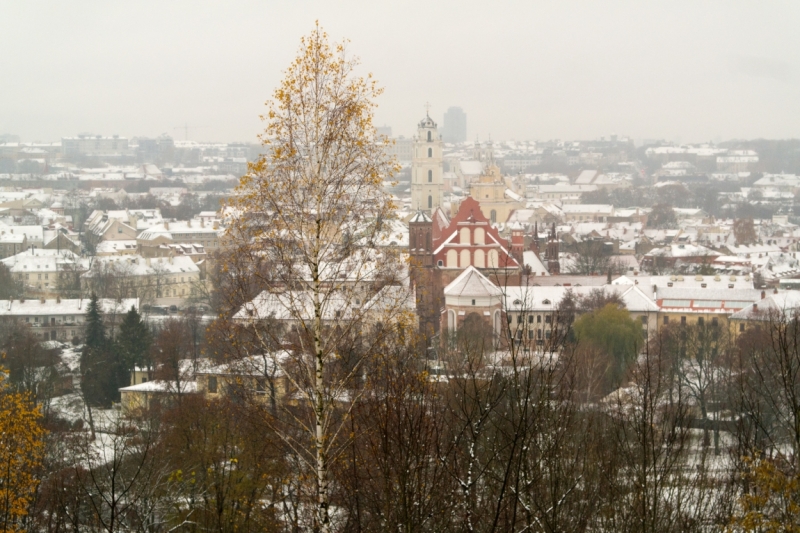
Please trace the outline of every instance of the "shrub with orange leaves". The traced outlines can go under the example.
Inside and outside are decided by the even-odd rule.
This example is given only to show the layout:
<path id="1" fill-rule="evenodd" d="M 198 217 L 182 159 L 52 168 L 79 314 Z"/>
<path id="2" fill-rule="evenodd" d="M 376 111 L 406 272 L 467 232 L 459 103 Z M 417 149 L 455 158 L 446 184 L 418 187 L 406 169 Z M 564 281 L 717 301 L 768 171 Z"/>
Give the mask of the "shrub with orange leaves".
<path id="1" fill-rule="evenodd" d="M 44 448 L 43 439 L 45 431 L 41 424 L 41 413 L 32 400 L 30 394 L 15 391 L 9 387 L 7 369 L 0 367 L 0 532 L 12 532 L 24 530 L 20 523 L 27 514 L 30 502 L 38 482 L 35 473 L 42 460 Z"/>

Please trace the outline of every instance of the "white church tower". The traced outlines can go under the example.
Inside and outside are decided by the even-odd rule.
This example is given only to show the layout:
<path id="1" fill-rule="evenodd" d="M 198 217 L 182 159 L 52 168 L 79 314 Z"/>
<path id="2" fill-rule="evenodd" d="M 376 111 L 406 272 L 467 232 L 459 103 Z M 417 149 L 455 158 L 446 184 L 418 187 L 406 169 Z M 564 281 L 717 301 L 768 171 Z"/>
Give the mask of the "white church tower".
<path id="1" fill-rule="evenodd" d="M 442 141 L 438 132 L 437 125 L 426 112 L 426 116 L 418 125 L 418 133 L 414 140 L 412 167 L 411 196 L 412 200 L 412 210 L 422 210 L 430 213 L 442 204 L 443 182 Z"/>

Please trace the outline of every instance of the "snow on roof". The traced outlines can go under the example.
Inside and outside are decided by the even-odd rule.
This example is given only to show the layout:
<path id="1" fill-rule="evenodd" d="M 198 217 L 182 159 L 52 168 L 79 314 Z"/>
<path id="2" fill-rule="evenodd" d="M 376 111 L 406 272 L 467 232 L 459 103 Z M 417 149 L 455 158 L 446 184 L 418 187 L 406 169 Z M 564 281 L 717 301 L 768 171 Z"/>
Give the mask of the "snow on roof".
<path id="1" fill-rule="evenodd" d="M 530 267 L 531 271 L 534 276 L 550 276 L 549 271 L 541 260 L 535 252 L 531 251 L 523 251 L 523 261 L 524 265 Z"/>
<path id="2" fill-rule="evenodd" d="M 453 296 L 457 297 L 472 296 L 480 297 L 485 296 L 500 296 L 503 292 L 473 266 L 469 266 L 444 289 L 445 296 Z"/>
<path id="3" fill-rule="evenodd" d="M 86 313 L 90 299 L 47 299 L 43 301 L 36 299 L 27 299 L 25 300 L 0 300 L 0 316 L 43 316 L 80 315 Z M 107 313 L 125 313 L 132 307 L 139 308 L 139 298 L 129 298 L 120 300 L 110 299 L 98 299 L 98 303 L 102 312 Z"/>

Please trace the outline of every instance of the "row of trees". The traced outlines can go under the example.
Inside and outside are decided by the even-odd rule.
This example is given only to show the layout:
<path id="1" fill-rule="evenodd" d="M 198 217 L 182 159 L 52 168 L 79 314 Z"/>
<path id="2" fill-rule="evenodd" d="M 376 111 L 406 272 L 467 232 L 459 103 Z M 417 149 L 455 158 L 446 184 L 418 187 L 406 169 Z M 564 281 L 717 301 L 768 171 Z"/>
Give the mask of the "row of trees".
<path id="1" fill-rule="evenodd" d="M 406 329 L 382 330 L 362 361 L 362 372 L 344 387 L 358 401 L 336 400 L 330 414 L 342 431 L 333 441 L 329 473 L 330 531 L 725 531 L 790 531 L 799 517 L 800 442 L 795 431 L 800 416 L 796 320 L 773 320 L 734 339 L 722 328 L 709 325 L 668 328 L 643 341 L 639 325 L 613 302 L 579 315 L 570 330 L 558 327 L 543 350 L 526 341 L 511 343 L 505 358 L 498 362 L 493 340 L 477 323 L 459 331 L 455 345 L 437 354 L 447 371 L 432 375 L 428 358 Z M 36 479 L 42 480 L 26 508 L 28 530 L 131 531 L 296 531 L 319 528 L 315 503 L 319 496 L 314 471 L 298 449 L 308 429 L 299 422 L 313 414 L 313 404 L 282 399 L 276 409 L 257 388 L 243 388 L 217 399 L 174 391 L 174 398 L 133 419 L 123 418 L 97 435 L 55 429 Z M 230 329 L 238 338 L 258 342 L 253 330 Z M 206 352 L 222 350 L 210 340 L 199 348 Z M 577 302 L 578 310 L 603 303 Z M 246 347 L 227 347 L 229 357 Z"/>

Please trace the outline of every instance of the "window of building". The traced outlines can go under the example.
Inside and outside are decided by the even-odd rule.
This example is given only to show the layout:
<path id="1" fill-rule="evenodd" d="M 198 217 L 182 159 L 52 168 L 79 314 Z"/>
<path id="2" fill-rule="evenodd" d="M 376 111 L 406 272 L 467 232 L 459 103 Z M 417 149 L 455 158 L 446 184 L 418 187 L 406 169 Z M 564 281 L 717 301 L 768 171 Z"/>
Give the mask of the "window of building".
<path id="1" fill-rule="evenodd" d="M 745 325 L 744 323 L 740 323 L 739 326 L 739 330 L 740 332 L 744 332 L 745 330 Z"/>
<path id="2" fill-rule="evenodd" d="M 433 132 L 429 131 L 427 133 L 427 140 L 428 142 L 432 141 L 432 133 Z"/>
<path id="3" fill-rule="evenodd" d="M 542 319 L 541 315 L 537 315 L 536 320 L 537 323 L 541 323 L 542 321 Z"/>
<path id="4" fill-rule="evenodd" d="M 545 337 L 546 339 L 550 339 L 551 335 L 551 331 L 549 330 L 548 329 L 545 333 Z"/>
<path id="5" fill-rule="evenodd" d="M 491 210 L 490 215 L 490 220 L 492 223 L 496 223 L 497 221 L 497 214 L 496 210 Z"/>
<path id="6" fill-rule="evenodd" d="M 669 322 L 669 318 L 668 316 L 664 316 L 663 319 L 663 324 L 667 325 Z"/>
<path id="7" fill-rule="evenodd" d="M 474 299 L 472 299 L 472 304 L 473 306 L 476 305 L 476 300 Z"/>
<path id="8" fill-rule="evenodd" d="M 432 170 L 428 170 L 428 182 L 431 183 L 432 181 L 432 174 L 433 174 Z"/>
<path id="9" fill-rule="evenodd" d="M 550 315 L 546 315 L 545 318 L 545 322 L 546 324 L 550 324 L 552 321 L 552 317 Z"/>
<path id="10" fill-rule="evenodd" d="M 681 316 L 681 325 L 685 325 L 686 323 L 686 318 L 685 316 Z"/>
<path id="11" fill-rule="evenodd" d="M 716 317 L 712 317 L 712 325 L 713 327 L 717 327 L 718 325 L 718 318 Z"/>
<path id="12" fill-rule="evenodd" d="M 537 338 L 540 339 L 542 338 L 542 329 L 540 328 L 538 329 L 537 330 Z"/>
<path id="13" fill-rule="evenodd" d="M 432 209 L 432 196 L 428 196 L 428 208 L 431 209 Z"/>
<path id="14" fill-rule="evenodd" d="M 641 321 L 643 325 L 647 325 L 648 319 L 647 321 L 647 316 L 642 316 L 641 319 Z"/>
<path id="15" fill-rule="evenodd" d="M 533 340 L 534 336 L 534 334 L 533 330 L 529 330 L 528 334 L 528 338 L 531 340 Z"/>
<path id="16" fill-rule="evenodd" d="M 443 260 L 438 260 L 437 264 L 439 267 L 443 267 Z"/>
<path id="17" fill-rule="evenodd" d="M 520 324 L 522 323 L 522 315 L 517 315 L 517 323 Z"/>
<path id="18" fill-rule="evenodd" d="M 699 326 L 703 326 L 704 324 L 704 319 L 703 317 L 699 317 L 697 321 L 697 323 Z"/>
<path id="19" fill-rule="evenodd" d="M 432 157 L 432 148 L 428 148 L 428 156 L 429 158 Z"/>
<path id="20" fill-rule="evenodd" d="M 533 315 L 528 315 L 528 323 L 533 323 L 533 317 L 534 319 Z"/>
<path id="21" fill-rule="evenodd" d="M 217 393 L 217 378 L 212 376 L 208 378 L 208 391 L 211 393 Z"/>

